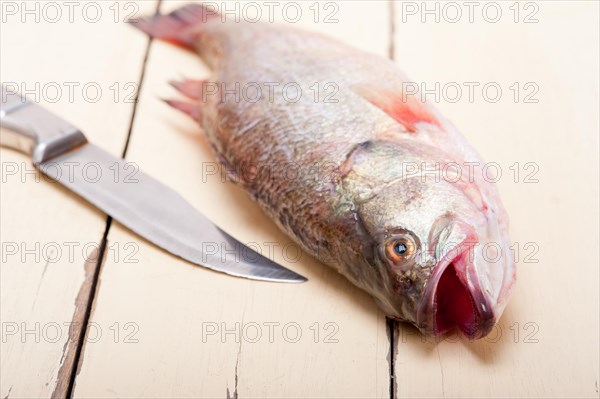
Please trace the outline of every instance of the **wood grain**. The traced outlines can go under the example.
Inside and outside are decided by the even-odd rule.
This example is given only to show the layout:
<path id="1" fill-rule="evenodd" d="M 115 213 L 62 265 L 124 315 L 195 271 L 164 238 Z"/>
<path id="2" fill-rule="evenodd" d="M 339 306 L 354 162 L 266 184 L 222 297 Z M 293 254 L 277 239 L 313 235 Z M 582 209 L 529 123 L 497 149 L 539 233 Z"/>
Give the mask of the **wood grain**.
<path id="1" fill-rule="evenodd" d="M 2 147 L 0 154 L 2 167 L 1 200 L 2 264 L 0 270 L 2 337 L 0 353 L 0 396 L 9 398 L 64 397 L 68 389 L 85 310 L 88 306 L 89 277 L 97 266 L 97 260 L 90 256 L 99 245 L 106 226 L 106 216 L 65 189 L 35 173 L 28 157 Z M 38 2 L 26 3 L 30 14 L 25 14 L 24 3 L 10 2 L 17 9 L 14 15 L 6 3 L 2 3 L 1 67 L 3 83 L 18 88 L 34 100 L 78 126 L 90 139 L 117 155 L 122 151 L 127 135 L 133 104 L 124 100 L 131 90 L 127 83 L 135 84 L 140 74 L 147 40 L 134 34 L 121 22 L 115 23 L 109 3 L 99 4 L 102 14 L 81 14 L 83 4 L 69 18 L 67 9 L 58 4 L 62 19 Z M 140 4 L 140 11 L 152 12 L 152 3 Z M 74 169 L 74 173 L 82 173 L 82 169 Z"/>
<path id="2" fill-rule="evenodd" d="M 178 96 L 167 82 L 180 77 L 203 78 L 209 73 L 194 55 L 164 43 L 153 41 L 127 156 L 146 172 L 166 182 L 220 226 L 244 243 L 256 243 L 265 254 L 274 245 L 273 257 L 276 261 L 308 277 L 310 281 L 300 285 L 275 284 L 236 279 L 193 266 L 141 241 L 136 263 L 118 264 L 106 259 L 92 321 L 102 326 L 131 323 L 138 331 L 131 337 L 139 342 L 103 340 L 95 344 L 86 344 L 82 367 L 77 377 L 75 395 L 81 397 L 379 397 L 389 396 L 388 342 L 385 320 L 370 298 L 331 270 L 303 254 L 297 259 L 295 248 L 283 249 L 291 243 L 240 189 L 222 180 L 220 175 L 207 173 L 207 167 L 215 165 L 215 159 L 197 126 L 185 116 L 167 107 L 159 98 Z M 297 25 L 330 33 L 341 39 L 386 55 L 389 43 L 388 5 L 381 1 L 370 6 L 371 20 L 359 19 L 364 10 L 358 2 L 340 3 L 339 24 L 314 24 L 306 8 L 313 3 L 302 3 L 306 17 Z M 140 240 L 116 223 L 108 234 L 109 242 Z M 164 3 L 163 12 L 176 8 L 179 3 Z"/>
<path id="3" fill-rule="evenodd" d="M 501 322 L 488 338 L 475 342 L 424 342 L 410 327 L 399 330 L 397 369 L 398 397 L 598 397 L 598 119 L 598 2 L 534 2 L 540 8 L 532 17 L 537 23 L 523 23 L 523 18 L 535 10 L 520 3 L 520 23 L 514 23 L 513 2 L 501 2 L 503 17 L 496 23 L 486 22 L 481 13 L 483 4 L 474 15 L 474 23 L 468 23 L 466 9 L 461 22 L 451 23 L 443 18 L 437 24 L 431 14 L 423 24 L 420 11 L 403 13 L 400 2 L 396 8 L 396 60 L 412 79 L 434 93 L 436 82 L 442 87 L 454 82 L 464 88 L 462 97 L 454 103 L 455 94 L 450 90 L 445 97 L 442 90 L 438 107 L 480 152 L 486 162 L 497 162 L 503 173 L 498 182 L 504 203 L 511 218 L 511 237 L 519 256 L 516 289 Z M 491 90 L 487 99 L 482 94 L 483 85 L 496 84 L 504 91 L 497 102 L 492 102 L 495 95 Z M 479 84 L 470 103 L 465 81 Z M 524 87 L 529 81 L 539 89 L 527 102 L 525 96 L 535 91 Z M 517 81 L 521 97 L 515 102 L 513 86 Z M 515 162 L 520 173 L 515 175 Z M 427 100 L 435 101 L 432 93 Z"/>
<path id="4" fill-rule="evenodd" d="M 598 397 L 598 266 L 599 26 L 597 2 L 499 2 L 503 16 L 493 24 L 482 15 L 483 2 L 475 10 L 472 24 L 461 1 L 462 20 L 453 23 L 445 3 L 432 2 L 428 9 L 439 7 L 439 23 L 432 14 L 422 15 L 422 2 L 339 1 L 335 24 L 323 22 L 333 9 L 320 2 L 317 24 L 312 2 L 301 2 L 303 18 L 295 26 L 319 31 L 383 56 L 390 54 L 414 81 L 441 95 L 437 105 L 489 162 L 497 162 L 503 174 L 498 183 L 511 220 L 511 236 L 519 255 L 518 281 L 512 300 L 494 334 L 483 340 L 471 343 L 453 335 L 440 342 L 420 336 L 413 327 L 395 326 L 392 354 L 386 320 L 369 297 L 334 272 L 296 249 L 241 189 L 223 181 L 211 152 L 197 125 L 159 100 L 179 96 L 167 83 L 170 79 L 208 77 L 208 71 L 196 56 L 165 43 L 153 41 L 144 67 L 147 38 L 122 22 L 125 17 L 152 14 L 158 1 L 101 4 L 103 16 L 94 24 L 76 10 L 74 24 L 68 21 L 65 7 L 60 22 L 48 22 L 49 13 L 39 21 L 5 15 L 0 36 L 2 83 L 23 83 L 43 104 L 81 127 L 90 140 L 116 154 L 122 153 L 131 130 L 127 159 L 170 186 L 240 241 L 254 244 L 278 262 L 310 278 L 302 285 L 271 284 L 232 278 L 191 265 L 151 245 L 114 221 L 108 230 L 107 250 L 102 268 L 81 250 L 99 245 L 106 229 L 106 216 L 54 183 L 35 180 L 28 158 L 11 150 L 0 149 L 2 172 L 0 203 L 2 262 L 0 270 L 0 315 L 2 326 L 0 389 L 1 398 L 65 397 L 71 388 L 76 398 L 137 397 Z M 104 92 L 97 103 L 83 96 L 81 87 L 96 82 Z M 496 103 L 482 92 L 486 83 L 503 89 Z M 144 73 L 139 104 L 129 103 L 132 82 L 135 88 Z M 164 1 L 160 8 L 165 13 L 187 2 Z M 90 311 L 90 322 L 80 348 L 81 323 Z M 69 82 L 80 83 L 71 102 L 67 90 Z M 57 102 L 52 90 L 58 85 L 64 90 Z M 59 250 L 63 251 L 58 261 L 45 261 Z M 458 101 L 449 85 L 463 90 Z M 467 84 L 477 84 L 470 101 Z M 390 391 L 390 363 L 396 372 Z M 74 257 L 67 256 L 69 245 L 75 245 Z M 80 323 L 69 332 L 68 323 Z M 275 20 L 285 23 L 277 10 Z"/>

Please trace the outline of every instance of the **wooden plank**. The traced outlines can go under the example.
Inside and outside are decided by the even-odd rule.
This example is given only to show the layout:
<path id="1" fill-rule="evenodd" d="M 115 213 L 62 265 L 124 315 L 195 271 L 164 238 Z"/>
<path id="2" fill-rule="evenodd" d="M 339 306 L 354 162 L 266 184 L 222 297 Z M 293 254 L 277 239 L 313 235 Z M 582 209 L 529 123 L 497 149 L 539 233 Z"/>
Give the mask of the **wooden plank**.
<path id="1" fill-rule="evenodd" d="M 463 88 L 463 96 L 453 104 L 455 92 L 442 93 L 438 106 L 466 136 L 488 162 L 498 162 L 503 174 L 498 184 L 511 219 L 511 238 L 519 249 L 518 282 L 512 299 L 495 334 L 479 342 L 424 342 L 412 329 L 400 328 L 396 369 L 400 397 L 598 397 L 598 104 L 598 2 L 593 2 L 499 2 L 503 15 L 498 23 L 487 23 L 482 13 L 485 2 L 475 9 L 473 23 L 468 22 L 468 10 L 462 5 L 462 21 L 448 22 L 457 14 L 440 14 L 440 23 L 434 23 L 434 13 L 423 24 L 421 3 L 411 3 L 417 9 L 407 9 L 407 3 L 395 3 L 395 35 L 397 61 L 412 79 L 430 89 L 454 82 Z M 497 103 L 484 98 L 481 90 L 486 83 L 495 83 L 504 91 Z M 480 83 L 471 103 L 464 82 Z M 521 97 L 516 102 L 511 87 L 517 81 Z M 520 174 L 517 178 L 509 167 L 518 161 Z M 518 24 L 514 22 L 515 3 L 520 11 Z M 534 92 L 535 86 L 540 89 L 529 99 L 537 103 L 528 103 L 525 96 Z M 437 4 L 441 13 L 443 3 L 428 3 L 430 11 Z M 523 23 L 526 17 L 537 19 L 536 23 Z M 494 21 L 493 8 L 485 17 Z M 540 182 L 526 183 L 528 177 Z"/>
<path id="2" fill-rule="evenodd" d="M 102 239 L 106 224 L 106 216 L 58 185 L 36 175 L 28 157 L 3 147 L 0 151 L 2 170 L 1 197 L 2 264 L 0 270 L 2 340 L 0 352 L 0 396 L 4 398 L 65 396 L 76 356 L 79 335 L 97 262 L 92 255 Z M 3 83 L 27 93 L 32 100 L 37 101 L 80 127 L 90 139 L 117 155 L 121 153 L 127 136 L 133 103 L 126 100 L 134 90 L 142 68 L 147 40 L 128 29 L 121 21 L 137 4 L 129 2 L 127 7 L 95 2 L 66 4 L 53 2 L 50 6 L 42 2 L 2 2 L 1 66 Z M 153 12 L 152 1 L 138 4 L 139 12 Z M 84 173 L 81 165 L 72 172 Z"/>
<path id="3" fill-rule="evenodd" d="M 158 98 L 177 96 L 166 81 L 183 76 L 202 78 L 209 74 L 194 55 L 164 43 L 153 42 L 127 157 L 148 173 L 168 183 L 194 205 L 242 242 L 258 244 L 265 254 L 274 245 L 273 257 L 276 261 L 308 277 L 310 281 L 301 285 L 276 284 L 236 279 L 202 269 L 179 260 L 143 241 L 139 242 L 138 263 L 116 264 L 108 258 L 103 269 L 92 321 L 102 326 L 119 321 L 120 338 L 86 344 L 81 368 L 76 381 L 75 397 L 344 397 L 383 397 L 389 394 L 388 343 L 385 320 L 370 298 L 331 270 L 303 254 L 299 258 L 293 249 L 283 250 L 290 242 L 242 191 L 209 171 L 216 162 L 199 129 L 188 119 L 165 106 Z M 322 31 L 386 56 L 388 49 L 388 3 L 369 2 L 369 19 L 364 18 L 365 2 L 339 2 L 338 24 L 313 23 L 308 8 L 313 3 L 302 3 L 304 19 L 296 25 Z M 109 242 L 140 241 L 137 237 L 116 223 L 109 233 Z M 163 12 L 177 8 L 179 3 L 164 3 Z M 274 329 L 269 339 L 269 325 Z"/>

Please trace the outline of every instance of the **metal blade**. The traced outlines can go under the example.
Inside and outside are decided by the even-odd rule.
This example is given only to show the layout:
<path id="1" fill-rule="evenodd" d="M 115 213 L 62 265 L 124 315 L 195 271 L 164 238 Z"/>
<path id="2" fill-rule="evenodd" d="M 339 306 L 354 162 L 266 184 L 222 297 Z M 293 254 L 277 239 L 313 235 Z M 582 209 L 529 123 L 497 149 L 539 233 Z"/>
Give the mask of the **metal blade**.
<path id="1" fill-rule="evenodd" d="M 132 172 L 133 165 L 91 144 L 86 144 L 38 165 L 41 171 L 88 201 L 136 233 L 160 247 L 184 259 L 207 268 L 235 276 L 258 280 L 295 283 L 307 281 L 304 277 L 277 264 L 241 243 L 217 227 L 187 202 L 176 192 L 140 171 Z"/>

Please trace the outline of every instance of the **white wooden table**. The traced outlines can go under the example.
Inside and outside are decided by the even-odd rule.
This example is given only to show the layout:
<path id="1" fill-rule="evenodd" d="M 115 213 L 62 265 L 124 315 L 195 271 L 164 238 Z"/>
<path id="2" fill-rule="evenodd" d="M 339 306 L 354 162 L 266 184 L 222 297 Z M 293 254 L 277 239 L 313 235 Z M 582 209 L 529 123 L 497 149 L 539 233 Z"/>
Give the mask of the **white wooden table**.
<path id="1" fill-rule="evenodd" d="M 518 282 L 511 302 L 494 334 L 474 343 L 452 336 L 440 343 L 422 337 L 411 327 L 389 323 L 368 297 L 331 270 L 303 254 L 285 253 L 289 241 L 242 191 L 211 172 L 214 159 L 201 131 L 187 118 L 164 105 L 159 98 L 177 96 L 167 81 L 181 76 L 203 78 L 209 71 L 194 55 L 164 43 L 150 40 L 124 23 L 125 18 L 172 10 L 182 3 L 168 1 L 57 3 L 2 1 L 0 78 L 79 126 L 89 139 L 169 184 L 206 215 L 243 242 L 255 242 L 278 262 L 310 278 L 302 285 L 271 284 L 232 278 L 193 266 L 161 251 L 69 192 L 35 174 L 26 156 L 2 148 L 0 310 L 2 324 L 0 390 L 1 398 L 76 397 L 86 398 L 129 397 L 598 397 L 599 272 L 598 237 L 599 6 L 597 1 L 555 1 L 478 3 L 471 9 L 463 3 L 428 3 L 428 9 L 439 10 L 439 23 L 421 2 L 350 1 L 302 3 L 302 19 L 294 25 L 317 30 L 382 56 L 392 56 L 416 82 L 440 97 L 437 106 L 458 126 L 488 162 L 496 162 L 503 174 L 498 183 L 511 219 L 511 236 L 518 255 Z M 100 262 L 96 249 L 106 247 Z M 241 11 L 244 3 L 227 3 Z M 331 12 L 335 23 L 324 23 Z M 274 18 L 285 24 L 281 11 Z"/>

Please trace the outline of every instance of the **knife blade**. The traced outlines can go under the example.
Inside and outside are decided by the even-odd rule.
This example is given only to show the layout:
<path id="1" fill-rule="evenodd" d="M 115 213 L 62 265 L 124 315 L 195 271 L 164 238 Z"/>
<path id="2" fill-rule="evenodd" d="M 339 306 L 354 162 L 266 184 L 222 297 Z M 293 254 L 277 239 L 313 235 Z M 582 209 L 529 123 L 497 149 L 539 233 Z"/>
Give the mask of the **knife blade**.
<path id="1" fill-rule="evenodd" d="M 173 190 L 139 170 L 132 174 L 124 173 L 133 165 L 88 142 L 82 132 L 74 126 L 17 93 L 1 87 L 0 123 L 2 127 L 0 142 L 2 146 L 10 147 L 31 155 L 34 166 L 44 174 L 80 196 L 137 234 L 161 248 L 190 262 L 225 274 L 257 280 L 294 283 L 305 282 L 306 278 L 276 263 L 240 242 L 215 225 Z"/>

